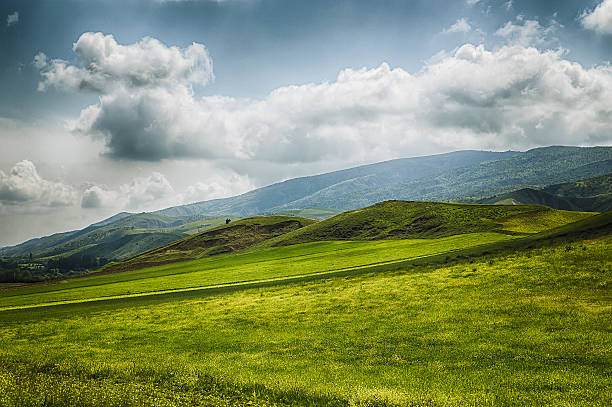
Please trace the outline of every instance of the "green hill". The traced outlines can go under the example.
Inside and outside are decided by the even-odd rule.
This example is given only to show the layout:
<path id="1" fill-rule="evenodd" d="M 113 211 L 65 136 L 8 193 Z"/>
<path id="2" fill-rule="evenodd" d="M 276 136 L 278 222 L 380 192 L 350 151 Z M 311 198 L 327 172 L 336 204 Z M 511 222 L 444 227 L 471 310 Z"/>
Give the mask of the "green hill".
<path id="1" fill-rule="evenodd" d="M 34 239 L 12 247 L 0 248 L 0 256 L 11 257 L 26 257 L 31 253 L 35 259 L 42 259 L 77 255 L 93 255 L 118 260 L 133 256 L 142 252 L 201 231 L 224 223 L 225 218 L 207 218 L 202 216 L 182 217 L 170 217 L 149 213 L 130 214 L 122 213 L 77 231 L 65 232 L 42 238 Z"/>
<path id="2" fill-rule="evenodd" d="M 554 184 L 568 182 L 605 175 L 612 172 L 612 147 L 581 148 L 577 147 L 547 147 L 532 150 L 501 159 L 488 161 L 416 179 L 408 179 L 399 183 L 378 185 L 355 192 L 346 192 L 334 190 L 322 191 L 299 200 L 285 204 L 283 208 L 294 208 L 320 206 L 347 210 L 367 206 L 377 202 L 393 199 L 404 200 L 459 202 L 468 202 L 525 188 L 541 188 Z"/>
<path id="3" fill-rule="evenodd" d="M 588 217 L 593 214 L 557 211 L 541 206 L 510 206 L 488 205 L 454 204 L 427 202 L 387 201 L 361 209 L 349 211 L 266 242 L 266 245 L 281 246 L 315 241 L 336 240 L 368 240 L 410 238 L 435 238 L 467 233 L 488 232 L 498 232 L 507 234 L 520 233 L 533 233 Z"/>
<path id="4" fill-rule="evenodd" d="M 315 223 L 312 219 L 284 216 L 259 216 L 240 220 L 216 227 L 145 252 L 119 264 L 106 267 L 105 271 L 113 270 L 114 271 L 141 268 L 154 264 L 166 263 L 176 261 L 181 261 L 243 250 L 267 240 Z"/>
<path id="5" fill-rule="evenodd" d="M 608 175 L 572 182 L 548 186 L 540 190 L 527 188 L 480 200 L 477 202 L 484 204 L 503 204 L 507 205 L 528 204 L 534 204 L 545 205 L 555 209 L 579 211 L 602 212 L 612 210 L 612 173 Z"/>

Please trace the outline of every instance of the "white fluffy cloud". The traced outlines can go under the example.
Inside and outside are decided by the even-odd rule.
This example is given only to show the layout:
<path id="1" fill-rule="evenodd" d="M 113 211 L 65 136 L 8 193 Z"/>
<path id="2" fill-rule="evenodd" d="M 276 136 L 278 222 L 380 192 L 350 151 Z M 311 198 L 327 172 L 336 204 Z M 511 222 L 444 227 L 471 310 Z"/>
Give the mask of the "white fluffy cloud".
<path id="1" fill-rule="evenodd" d="M 159 209 L 165 207 L 230 196 L 238 194 L 254 188 L 247 177 L 222 172 L 206 175 L 203 180 L 189 186 L 181 193 L 177 193 L 166 177 L 158 172 L 153 172 L 150 176 L 142 177 L 137 177 L 128 183 L 122 184 L 116 190 L 103 185 L 97 185 L 93 184 L 87 187 L 82 194 L 81 207 L 86 209 L 107 208 L 113 208 L 117 210 L 128 210 L 135 211 Z"/>
<path id="2" fill-rule="evenodd" d="M 612 0 L 603 0 L 595 9 L 589 12 L 585 12 L 581 19 L 584 27 L 605 34 L 612 34 Z"/>
<path id="3" fill-rule="evenodd" d="M 7 16 L 7 27 L 18 23 L 19 21 L 19 13 L 16 11 Z"/>
<path id="4" fill-rule="evenodd" d="M 81 208 L 110 208 L 134 210 L 143 210 L 158 209 L 168 204 L 173 204 L 182 203 L 177 200 L 177 195 L 169 182 L 164 175 L 158 172 L 153 172 L 149 177 L 136 177 L 131 182 L 121 185 L 118 190 L 114 190 L 110 189 L 104 185 L 90 185 L 83 193 L 81 203 Z"/>
<path id="5" fill-rule="evenodd" d="M 131 182 L 120 187 L 121 192 L 128 200 L 128 208 L 137 209 L 145 208 L 153 204 L 154 207 L 158 207 L 160 202 L 161 203 L 169 199 L 173 199 L 175 195 L 175 191 L 164 175 L 158 172 L 154 172 L 148 177 L 142 177 L 136 178 Z"/>
<path id="6" fill-rule="evenodd" d="M 460 18 L 462 19 L 459 19 L 452 25 L 447 29 L 444 30 L 443 33 L 465 33 L 470 32 L 472 28 L 465 18 Z"/>
<path id="7" fill-rule="evenodd" d="M 112 35 L 88 32 L 83 34 L 73 46 L 73 50 L 81 60 L 83 67 L 71 65 L 67 62 L 57 59 L 52 60 L 48 68 L 40 73 L 45 78 L 39 85 L 39 90 L 44 90 L 51 86 L 74 91 L 90 91 L 100 93 L 110 93 L 117 89 L 125 88 L 129 89 L 185 86 L 187 84 L 196 84 L 205 85 L 212 77 L 212 62 L 203 44 L 194 43 L 186 48 L 168 47 L 156 39 L 147 37 L 134 44 L 125 46 L 118 44 Z M 36 58 L 42 58 L 42 53 Z"/>
<path id="8" fill-rule="evenodd" d="M 74 188 L 61 182 L 56 182 L 45 180 L 39 175 L 35 166 L 31 161 L 23 160 L 16 164 L 6 173 L 0 170 L 0 204 L 17 205 L 34 205 L 47 207 L 62 206 L 69 206 L 74 204 L 77 198 L 77 194 Z"/>
<path id="9" fill-rule="evenodd" d="M 218 96 L 196 98 L 190 87 L 190 74 L 171 75 L 177 86 L 167 86 L 165 80 L 148 80 L 146 86 L 136 86 L 126 73 L 113 74 L 120 86 L 109 83 L 95 88 L 105 89 L 98 103 L 84 109 L 72 125 L 76 131 L 104 140 L 108 155 L 115 158 L 156 161 L 171 158 L 245 159 L 281 163 L 305 163 L 350 157 L 353 162 L 380 157 L 389 157 L 465 148 L 527 148 L 540 145 L 610 143 L 609 129 L 612 125 L 612 70 L 606 66 L 587 68 L 564 59 L 561 51 L 540 50 L 527 44 L 541 43 L 553 28 L 529 21 L 510 23 L 499 30 L 497 35 L 506 36 L 511 44 L 495 51 L 467 44 L 427 65 L 422 71 L 413 75 L 399 68 L 393 69 L 385 63 L 374 69 L 342 70 L 334 82 L 277 88 L 262 100 L 249 100 Z M 105 42 L 93 42 L 90 54 L 99 54 L 94 49 Z M 104 72 L 117 72 L 107 61 Z M 95 34 L 83 35 L 87 38 L 109 38 Z M 124 57 L 119 66 L 130 66 Z M 84 69 L 66 65 L 65 69 Z"/>

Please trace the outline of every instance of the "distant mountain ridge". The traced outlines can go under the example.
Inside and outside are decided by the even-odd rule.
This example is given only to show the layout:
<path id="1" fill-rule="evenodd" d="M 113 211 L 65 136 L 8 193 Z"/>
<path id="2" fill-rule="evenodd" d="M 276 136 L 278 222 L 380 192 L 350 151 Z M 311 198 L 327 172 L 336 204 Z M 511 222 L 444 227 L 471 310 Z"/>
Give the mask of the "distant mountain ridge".
<path id="1" fill-rule="evenodd" d="M 327 196 L 355 194 L 382 186 L 399 184 L 408 180 L 415 180 L 486 162 L 504 159 L 523 154 L 515 151 L 501 152 L 493 152 L 468 150 L 428 156 L 398 159 L 323 174 L 292 179 L 253 190 L 235 197 L 219 199 L 172 207 L 154 212 L 166 216 L 183 216 L 197 214 L 219 215 L 236 214 L 244 216 L 277 210 L 311 208 L 347 209 L 336 200 L 324 199 L 312 199 L 323 194 Z"/>
<path id="2" fill-rule="evenodd" d="M 330 208 L 340 210 L 356 209 L 387 200 L 469 202 L 524 188 L 540 188 L 551 185 L 605 175 L 612 172 L 612 147 L 555 147 L 535 148 L 526 152 L 502 152 L 464 151 L 421 157 L 394 160 L 318 175 L 293 179 L 254 190 L 238 196 L 173 207 L 154 212 L 166 216 L 181 216 L 197 214 L 216 216 L 235 214 L 246 216 L 267 212 L 309 208 Z"/>
<path id="3" fill-rule="evenodd" d="M 532 204 L 544 205 L 556 209 L 577 211 L 598 212 L 603 212 L 612 210 L 612 174 L 608 174 L 603 176 L 572 182 L 553 185 L 548 186 L 540 190 L 529 188 L 522 189 L 480 200 L 476 203 L 489 204 L 505 204 L 509 205 Z"/>

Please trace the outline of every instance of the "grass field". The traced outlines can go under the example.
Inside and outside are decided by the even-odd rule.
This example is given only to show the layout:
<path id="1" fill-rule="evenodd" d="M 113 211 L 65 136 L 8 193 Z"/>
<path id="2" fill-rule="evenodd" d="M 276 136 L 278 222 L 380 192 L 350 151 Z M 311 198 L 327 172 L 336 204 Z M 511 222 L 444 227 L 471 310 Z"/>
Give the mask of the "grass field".
<path id="1" fill-rule="evenodd" d="M 274 237 L 239 252 L 115 273 L 100 273 L 55 283 L 0 289 L 0 406 L 346 406 L 609 406 L 612 402 L 612 255 L 612 214 L 574 214 L 529 207 L 499 209 L 487 206 L 455 206 L 446 206 L 441 216 L 420 222 L 427 239 L 362 240 L 321 241 L 264 248 Z M 353 230 L 358 232 L 356 216 L 368 222 L 369 212 L 352 212 L 344 224 L 334 218 L 286 233 L 300 239 Z M 282 219 L 240 221 L 246 225 L 264 227 L 271 237 Z M 402 214 L 378 223 L 375 229 L 384 234 L 402 225 Z M 444 236 L 462 225 L 477 230 L 472 233 Z M 422 206 L 413 205 L 409 219 L 423 219 Z M 231 235 L 237 230 L 220 228 L 220 233 Z M 203 234 L 195 239 L 208 241 L 211 235 Z M 252 235 L 240 236 L 236 238 L 251 242 Z"/>
<path id="2" fill-rule="evenodd" d="M 145 269 L 66 280 L 60 283 L 31 286 L 18 289 L 0 291 L 0 310 L 18 306 L 37 306 L 51 303 L 101 299 L 114 296 L 132 296 L 136 294 L 214 286 L 222 284 L 296 276 L 301 276 L 413 259 L 510 239 L 507 235 L 492 233 L 477 233 L 436 239 L 421 239 L 362 242 L 347 241 L 341 242 L 319 242 L 274 248 L 234 255 L 223 255 L 153 267 Z"/>
<path id="3" fill-rule="evenodd" d="M 157 302 L 151 296 L 125 306 L 80 304 L 67 309 L 56 307 L 0 313 L 0 366 L 1 405 L 199 405 L 422 406 L 504 405 L 607 406 L 612 402 L 610 369 L 612 365 L 611 237 L 606 237 L 461 262 L 445 266 L 421 266 L 399 271 L 343 278 Z"/>

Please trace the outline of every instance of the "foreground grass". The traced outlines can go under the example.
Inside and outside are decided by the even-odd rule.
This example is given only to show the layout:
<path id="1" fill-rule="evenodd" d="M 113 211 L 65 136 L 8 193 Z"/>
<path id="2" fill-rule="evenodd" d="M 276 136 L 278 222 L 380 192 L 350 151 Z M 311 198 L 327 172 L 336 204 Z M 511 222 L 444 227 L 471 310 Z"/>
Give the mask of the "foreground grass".
<path id="1" fill-rule="evenodd" d="M 440 267 L 420 266 L 398 272 L 343 278 L 158 303 L 143 299 L 139 305 L 91 309 L 74 305 L 69 313 L 59 313 L 60 306 L 31 311 L 0 311 L 0 405 L 199 405 L 426 406 L 505 405 L 606 406 L 612 404 L 612 309 L 610 237 L 606 237 Z"/>
<path id="2" fill-rule="evenodd" d="M 475 233 L 436 239 L 419 239 L 366 242 L 317 242 L 288 247 L 272 248 L 249 253 L 218 256 L 113 274 L 99 275 L 64 281 L 54 284 L 33 286 L 0 291 L 0 310 L 20 306 L 32 306 L 51 303 L 102 299 L 106 297 L 127 296 L 171 290 L 189 289 L 241 282 L 306 275 L 361 267 L 379 263 L 413 259 L 491 243 L 510 240 L 511 236 L 494 233 Z"/>

